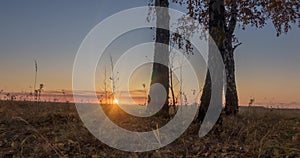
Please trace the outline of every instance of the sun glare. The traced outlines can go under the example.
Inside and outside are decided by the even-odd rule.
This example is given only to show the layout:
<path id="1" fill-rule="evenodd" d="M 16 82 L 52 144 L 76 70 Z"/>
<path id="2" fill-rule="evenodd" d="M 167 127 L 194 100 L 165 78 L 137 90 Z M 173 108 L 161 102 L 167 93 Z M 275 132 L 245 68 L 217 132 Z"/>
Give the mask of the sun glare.
<path id="1" fill-rule="evenodd" d="M 114 104 L 118 104 L 119 103 L 118 99 L 114 99 L 113 102 Z"/>

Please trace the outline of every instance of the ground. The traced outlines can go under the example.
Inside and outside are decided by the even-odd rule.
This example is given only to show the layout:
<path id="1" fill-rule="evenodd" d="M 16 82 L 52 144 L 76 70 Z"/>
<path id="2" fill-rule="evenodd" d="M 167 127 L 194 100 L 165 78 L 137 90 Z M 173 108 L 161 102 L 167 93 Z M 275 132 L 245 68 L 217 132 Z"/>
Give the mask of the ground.
<path id="1" fill-rule="evenodd" d="M 107 157 L 212 157 L 300 157 L 300 110 L 284 110 L 260 108 L 253 108 L 243 107 L 237 116 L 233 117 L 223 116 L 222 125 L 218 125 L 205 137 L 199 138 L 197 134 L 199 128 L 199 124 L 192 124 L 182 136 L 172 143 L 161 149 L 154 151 L 139 153 L 126 152 L 111 148 L 97 140 L 84 126 L 79 117 L 73 104 L 55 103 L 44 103 L 20 102 L 0 101 L 0 157 Z M 141 120 L 130 117 L 124 113 L 119 109 L 113 109 L 119 114 L 110 116 L 113 121 L 122 127 L 130 130 L 143 131 L 154 128 L 157 124 L 162 125 L 168 121 L 155 117 L 149 119 Z M 109 115 L 110 106 L 107 106 L 106 111 Z"/>

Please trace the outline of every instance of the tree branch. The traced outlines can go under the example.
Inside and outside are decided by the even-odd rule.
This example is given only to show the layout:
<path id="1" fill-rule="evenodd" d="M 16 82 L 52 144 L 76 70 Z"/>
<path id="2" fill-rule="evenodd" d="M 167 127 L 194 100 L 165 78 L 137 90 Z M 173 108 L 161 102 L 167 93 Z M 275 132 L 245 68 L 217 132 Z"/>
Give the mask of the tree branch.
<path id="1" fill-rule="evenodd" d="M 231 7 L 230 11 L 231 13 L 230 20 L 228 26 L 228 34 L 231 35 L 233 34 L 236 26 L 237 20 L 237 16 L 238 12 L 237 8 L 237 4 L 236 0 L 231 0 Z"/>
<path id="2" fill-rule="evenodd" d="M 233 47 L 233 51 L 239 46 L 243 43 L 240 42 Z"/>
<path id="3" fill-rule="evenodd" d="M 300 13 L 296 13 L 296 14 L 298 17 L 296 18 L 300 18 Z"/>

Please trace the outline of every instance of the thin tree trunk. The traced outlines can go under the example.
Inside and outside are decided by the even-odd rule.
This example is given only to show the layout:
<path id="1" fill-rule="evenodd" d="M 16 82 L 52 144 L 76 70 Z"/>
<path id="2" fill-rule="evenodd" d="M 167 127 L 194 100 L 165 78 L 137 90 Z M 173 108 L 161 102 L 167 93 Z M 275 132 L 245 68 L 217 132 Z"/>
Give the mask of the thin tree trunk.
<path id="1" fill-rule="evenodd" d="M 172 97 L 172 106 L 175 107 L 176 103 L 174 91 L 173 82 L 173 72 L 171 68 L 170 68 L 169 72 L 170 70 L 170 89 Z"/>
<path id="2" fill-rule="evenodd" d="M 204 86 L 202 93 L 201 99 L 200 100 L 201 102 L 198 115 L 197 120 L 203 121 L 204 118 L 210 102 L 211 96 L 211 80 L 210 76 L 209 71 L 207 71 L 206 78 Z"/>
<path id="3" fill-rule="evenodd" d="M 238 98 L 236 85 L 235 76 L 235 69 L 234 54 L 234 50 L 239 44 L 233 47 L 232 43 L 233 39 L 233 33 L 235 29 L 237 22 L 238 10 L 237 1 L 235 0 L 231 0 L 230 9 L 231 14 L 230 19 L 227 30 L 225 46 L 225 53 L 223 54 L 223 58 L 225 66 L 226 74 L 226 92 L 225 96 L 226 100 L 225 107 L 225 111 L 227 115 L 236 114 L 238 111 Z"/>
<path id="4" fill-rule="evenodd" d="M 164 104 L 162 109 L 160 110 L 159 115 L 166 117 L 168 116 L 168 112 L 169 106 L 168 108 L 169 84 L 169 67 L 168 69 L 169 61 L 169 50 L 170 34 L 169 29 L 167 30 L 161 28 L 169 28 L 169 22 L 170 18 L 169 13 L 166 9 L 162 9 L 156 8 L 156 35 L 154 61 L 152 72 L 151 83 L 151 85 L 158 83 L 162 84 L 165 89 L 167 93 L 167 97 Z M 164 7 L 168 8 L 169 4 L 168 0 L 155 0 L 155 6 L 160 7 Z"/>
<path id="5" fill-rule="evenodd" d="M 223 56 L 224 63 L 225 67 L 226 77 L 226 87 L 225 100 L 226 98 L 225 107 L 225 111 L 227 115 L 236 114 L 238 111 L 238 98 L 236 85 L 235 74 L 235 69 L 234 54 L 234 50 L 232 46 L 232 37 L 230 34 L 228 38 L 227 38 L 225 46 L 226 46 L 226 50 Z"/>

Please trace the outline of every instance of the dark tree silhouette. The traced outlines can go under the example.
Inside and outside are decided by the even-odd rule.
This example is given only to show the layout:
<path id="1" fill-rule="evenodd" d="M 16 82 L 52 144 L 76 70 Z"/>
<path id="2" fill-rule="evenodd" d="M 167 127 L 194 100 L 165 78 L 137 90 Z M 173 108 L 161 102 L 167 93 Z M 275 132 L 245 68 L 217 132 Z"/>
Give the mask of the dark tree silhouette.
<path id="1" fill-rule="evenodd" d="M 241 44 L 237 39 L 234 33 L 238 25 L 243 29 L 249 26 L 260 28 L 264 27 L 267 22 L 271 22 L 276 29 L 277 36 L 283 33 L 287 33 L 293 24 L 297 23 L 300 28 L 300 16 L 299 12 L 300 4 L 299 0 L 247 0 L 249 1 L 241 0 L 209 0 L 205 1 L 199 0 L 173 0 L 172 2 L 187 6 L 188 11 L 187 16 L 179 20 L 184 21 L 188 21 L 190 18 L 195 19 L 199 22 L 191 26 L 187 25 L 183 28 L 188 32 L 192 32 L 202 27 L 204 31 L 209 30 L 210 34 L 215 41 L 219 48 L 225 65 L 226 77 L 225 112 L 229 115 L 238 113 L 238 98 L 235 77 L 235 73 L 234 50 Z M 201 106 L 198 119 L 202 119 L 205 114 L 210 101 L 211 87 L 211 79 L 208 72 L 207 74 L 201 100 Z M 181 35 L 176 37 L 175 40 L 181 39 Z M 219 34 L 218 36 L 214 36 L 214 34 Z M 211 28 L 216 25 L 215 29 Z M 185 22 L 185 24 L 191 24 L 186 22 Z"/>
<path id="2" fill-rule="evenodd" d="M 153 67 L 152 71 L 151 84 L 152 85 L 156 83 L 160 83 L 164 87 L 166 91 L 168 96 L 169 96 L 169 70 L 168 66 L 169 62 L 169 51 L 170 33 L 169 29 L 167 30 L 161 28 L 169 28 L 169 22 L 170 18 L 169 13 L 166 9 L 156 8 L 155 7 L 156 17 L 156 31 L 154 59 Z M 168 97 L 165 100 L 165 103 L 159 114 L 160 115 L 166 117 L 168 116 L 168 108 L 169 110 L 168 103 Z M 169 4 L 168 0 L 155 0 L 154 5 L 157 7 L 163 7 L 168 8 Z M 154 98 L 151 99 L 155 102 Z"/>

